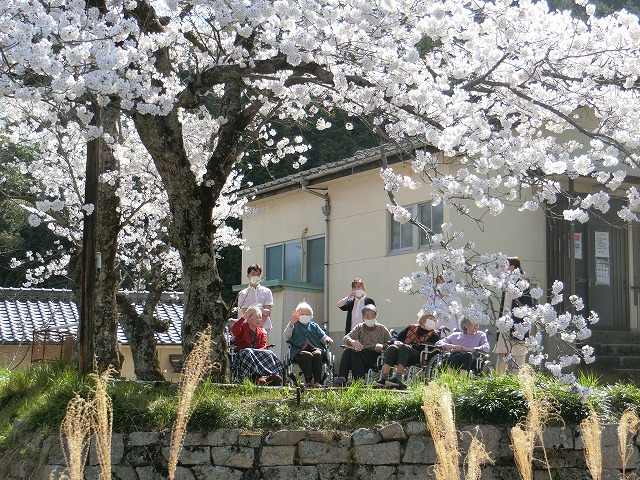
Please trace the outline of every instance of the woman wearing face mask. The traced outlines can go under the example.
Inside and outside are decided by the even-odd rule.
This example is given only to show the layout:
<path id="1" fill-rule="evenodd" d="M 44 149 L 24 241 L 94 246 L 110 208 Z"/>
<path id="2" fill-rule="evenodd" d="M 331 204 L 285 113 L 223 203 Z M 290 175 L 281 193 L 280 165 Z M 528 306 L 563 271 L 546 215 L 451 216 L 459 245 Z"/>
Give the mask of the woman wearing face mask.
<path id="1" fill-rule="evenodd" d="M 283 333 L 284 338 L 290 346 L 290 354 L 292 359 L 301 369 L 305 379 L 305 387 L 320 388 L 322 379 L 322 364 L 326 345 L 334 342 L 319 325 L 312 320 L 313 310 L 307 302 L 300 302 L 292 313 L 291 319 Z"/>
<path id="2" fill-rule="evenodd" d="M 475 353 L 480 352 L 489 352 L 490 346 L 485 333 L 479 330 L 479 325 L 468 318 L 464 317 L 460 323 L 460 327 L 461 331 L 457 331 L 440 340 L 436 343 L 436 347 L 440 347 L 451 352 L 448 362 L 450 370 L 458 370 L 461 376 L 467 376 L 471 368 Z"/>
<path id="3" fill-rule="evenodd" d="M 418 314 L 418 324 L 413 324 L 408 326 L 399 333 L 396 338 L 387 349 L 385 357 L 385 363 L 382 368 L 380 376 L 376 383 L 379 386 L 386 386 L 403 390 L 407 388 L 406 384 L 401 380 L 406 367 L 419 363 L 421 353 L 424 349 L 426 343 L 435 344 L 440 338 L 436 326 L 435 317 L 430 313 L 420 310 Z M 393 378 L 389 378 L 389 373 L 392 366 L 397 364 L 396 373 Z"/>
<path id="4" fill-rule="evenodd" d="M 334 386 L 345 386 L 349 371 L 351 371 L 353 380 L 364 378 L 369 368 L 375 367 L 379 356 L 391 338 L 389 331 L 385 326 L 377 322 L 377 309 L 375 305 L 364 305 L 362 312 L 363 322 L 355 326 L 343 339 L 345 349 L 339 364 L 339 375 L 334 381 Z"/>
<path id="5" fill-rule="evenodd" d="M 345 334 L 348 334 L 354 327 L 363 322 L 363 308 L 367 305 L 375 305 L 375 301 L 373 299 L 366 296 L 365 286 L 363 280 L 360 278 L 354 278 L 351 285 L 351 292 L 345 297 L 340 300 L 337 305 L 341 310 L 347 312 L 345 327 Z"/>

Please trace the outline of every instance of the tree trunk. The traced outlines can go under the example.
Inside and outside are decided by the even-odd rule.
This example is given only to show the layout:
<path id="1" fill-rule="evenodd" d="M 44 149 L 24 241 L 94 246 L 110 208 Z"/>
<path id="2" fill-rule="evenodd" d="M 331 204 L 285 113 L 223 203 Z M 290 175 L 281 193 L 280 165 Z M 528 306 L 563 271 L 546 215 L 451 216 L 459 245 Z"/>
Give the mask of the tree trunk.
<path id="1" fill-rule="evenodd" d="M 161 371 L 157 353 L 157 346 L 154 331 L 162 331 L 153 315 L 156 306 L 160 298 L 162 289 L 161 288 L 150 293 L 146 300 L 144 312 L 142 315 L 138 314 L 134 306 L 126 297 L 124 293 L 118 293 L 117 299 L 120 315 L 121 323 L 129 341 L 133 360 L 135 376 L 138 380 L 151 381 L 166 381 Z"/>
<path id="2" fill-rule="evenodd" d="M 115 261 L 118 244 L 118 235 L 120 228 L 119 198 L 116 193 L 119 183 L 118 179 L 112 184 L 102 181 L 99 186 L 99 197 L 97 213 L 97 251 L 101 256 L 101 265 L 96 284 L 95 309 L 95 332 L 94 336 L 96 361 L 99 372 L 111 366 L 120 372 L 121 366 L 121 356 L 118 350 L 117 334 L 118 320 L 118 313 L 116 299 L 116 294 L 119 288 L 119 282 L 115 270 Z M 101 173 L 119 172 L 119 162 L 114 156 L 111 148 L 101 140 Z M 118 139 L 117 124 L 119 114 L 116 109 L 107 107 L 103 109 L 102 123 L 104 130 L 114 138 Z"/>
<path id="3" fill-rule="evenodd" d="M 182 330 L 183 353 L 186 357 L 190 352 L 199 333 L 211 324 L 213 333 L 211 361 L 219 369 L 211 373 L 215 379 L 226 380 L 227 355 L 224 328 L 228 315 L 228 309 L 222 299 L 221 292 L 222 282 L 217 269 L 213 239 L 212 211 L 215 201 L 221 190 L 216 191 L 210 187 L 198 184 L 191 170 L 184 147 L 181 126 L 177 114 L 174 110 L 166 116 L 136 115 L 135 120 L 139 135 L 153 158 L 167 190 L 173 223 L 172 242 L 180 252 L 183 269 L 184 311 Z"/>

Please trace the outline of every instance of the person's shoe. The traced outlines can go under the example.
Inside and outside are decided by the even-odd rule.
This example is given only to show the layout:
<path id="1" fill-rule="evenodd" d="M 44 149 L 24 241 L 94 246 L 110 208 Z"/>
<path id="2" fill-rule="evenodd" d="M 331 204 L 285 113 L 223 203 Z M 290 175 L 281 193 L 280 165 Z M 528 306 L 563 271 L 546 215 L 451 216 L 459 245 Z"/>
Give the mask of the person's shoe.
<path id="1" fill-rule="evenodd" d="M 386 386 L 387 380 L 386 378 L 379 378 L 374 382 L 374 386 L 378 387 L 383 388 Z"/>
<path id="2" fill-rule="evenodd" d="M 385 385 L 389 387 L 395 388 L 399 390 L 403 390 L 407 389 L 407 385 L 401 380 L 397 377 L 393 377 L 386 381 Z"/>
<path id="3" fill-rule="evenodd" d="M 256 377 L 254 380 L 257 385 L 266 385 L 266 381 L 264 377 Z"/>
<path id="4" fill-rule="evenodd" d="M 282 384 L 282 377 L 278 375 L 272 374 L 266 378 L 265 382 L 267 385 L 276 386 L 281 386 Z"/>
<path id="5" fill-rule="evenodd" d="M 336 387 L 343 387 L 346 385 L 346 381 L 345 378 L 341 377 L 336 377 L 333 381 L 333 386 Z"/>
<path id="6" fill-rule="evenodd" d="M 312 388 L 321 388 L 324 386 L 321 383 L 316 381 L 312 384 Z"/>

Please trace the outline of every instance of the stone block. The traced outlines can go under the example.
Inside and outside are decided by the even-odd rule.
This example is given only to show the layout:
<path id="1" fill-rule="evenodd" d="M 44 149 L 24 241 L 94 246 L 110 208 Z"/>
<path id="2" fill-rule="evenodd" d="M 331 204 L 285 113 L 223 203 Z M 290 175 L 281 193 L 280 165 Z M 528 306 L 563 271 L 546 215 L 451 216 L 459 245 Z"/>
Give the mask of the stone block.
<path id="1" fill-rule="evenodd" d="M 114 433 L 113 432 L 111 440 L 111 464 L 114 465 L 121 463 L 122 459 L 124 455 L 124 434 Z M 89 461 L 89 465 L 94 465 L 94 466 L 99 464 L 97 453 L 96 442 L 95 435 L 91 440 L 90 448 Z"/>
<path id="2" fill-rule="evenodd" d="M 192 467 L 192 472 L 196 480 L 240 480 L 243 476 L 243 471 L 221 466 L 202 466 L 201 465 Z"/>
<path id="3" fill-rule="evenodd" d="M 612 446 L 606 446 L 602 445 L 602 465 L 603 469 L 616 469 L 621 470 L 623 467 L 618 445 Z M 626 462 L 626 470 L 634 470 L 640 467 L 640 456 L 637 448 L 629 449 L 630 455 L 628 455 Z"/>
<path id="4" fill-rule="evenodd" d="M 617 446 L 619 441 L 617 432 L 618 426 L 617 424 L 606 424 L 602 426 L 601 439 L 601 443 L 602 447 Z M 574 449 L 584 449 L 584 445 L 583 438 L 581 434 L 581 427 L 577 426 L 575 433 Z"/>
<path id="5" fill-rule="evenodd" d="M 427 435 L 427 431 L 426 427 L 425 422 L 411 421 L 405 425 L 404 429 L 407 436 L 418 435 Z"/>
<path id="6" fill-rule="evenodd" d="M 255 460 L 255 452 L 254 448 L 222 446 L 220 447 L 211 447 L 211 457 L 213 464 L 232 468 L 247 469 L 252 468 Z"/>
<path id="7" fill-rule="evenodd" d="M 333 443 L 329 443 L 306 440 L 298 443 L 298 458 L 300 462 L 305 465 L 312 465 L 332 463 L 346 463 L 350 462 L 350 450 L 341 445 Z"/>
<path id="8" fill-rule="evenodd" d="M 184 446 L 209 446 L 209 436 L 202 432 L 187 432 L 184 440 L 182 444 Z M 168 435 L 167 438 L 170 439 L 171 435 Z"/>
<path id="9" fill-rule="evenodd" d="M 433 464 L 437 462 L 437 459 L 435 450 L 433 440 L 430 436 L 418 436 L 414 435 L 409 437 L 402 460 L 403 463 L 412 464 Z"/>
<path id="10" fill-rule="evenodd" d="M 364 445 L 370 445 L 378 443 L 382 440 L 382 436 L 378 432 L 365 428 L 359 428 L 353 432 L 351 438 L 351 442 L 353 446 Z"/>
<path id="11" fill-rule="evenodd" d="M 178 464 L 184 466 L 210 464 L 210 447 L 206 446 L 183 446 L 180 452 L 178 460 Z M 169 447 L 163 447 L 162 452 L 164 458 L 168 460 L 170 457 L 170 451 Z"/>
<path id="12" fill-rule="evenodd" d="M 153 445 L 129 447 L 125 453 L 123 461 L 124 464 L 135 467 L 140 467 L 152 465 L 157 462 L 156 458 L 159 457 L 163 460 L 161 461 L 166 464 L 166 458 L 162 456 L 161 450 L 164 448 L 157 444 Z M 168 453 L 169 447 L 164 447 Z"/>
<path id="13" fill-rule="evenodd" d="M 259 448 L 262 444 L 262 435 L 259 433 L 245 433 L 238 436 L 238 446 L 244 447 Z"/>
<path id="14" fill-rule="evenodd" d="M 140 467 L 136 467 L 136 473 L 138 477 L 138 480 L 162 480 L 167 476 L 161 473 L 156 471 L 153 466 L 144 466 Z"/>
<path id="15" fill-rule="evenodd" d="M 476 437 L 482 442 L 486 451 L 494 461 L 507 455 L 512 459 L 512 452 L 506 442 L 502 431 L 496 427 L 489 425 L 484 425 L 472 426 L 462 426 L 459 432 L 459 452 L 468 452 L 472 439 Z M 462 455 L 460 460 L 463 460 Z"/>
<path id="16" fill-rule="evenodd" d="M 237 445 L 238 440 L 241 432 L 237 429 L 217 429 L 207 434 L 206 444 L 210 446 L 220 446 Z"/>
<path id="17" fill-rule="evenodd" d="M 314 442 L 327 443 L 332 443 L 343 446 L 348 447 L 350 446 L 351 434 L 347 432 L 340 432 L 336 431 L 332 432 L 328 431 L 312 431 L 308 433 L 307 440 Z"/>
<path id="18" fill-rule="evenodd" d="M 160 432 L 131 432 L 128 436 L 126 440 L 126 444 L 128 447 L 135 446 L 145 446 L 158 443 L 160 439 Z"/>
<path id="19" fill-rule="evenodd" d="M 435 479 L 434 469 L 432 465 L 420 465 L 416 464 L 404 465 L 398 465 L 396 472 L 396 480 L 407 480 L 424 479 L 428 480 Z M 485 480 L 484 475 L 481 479 Z"/>
<path id="20" fill-rule="evenodd" d="M 293 465 L 296 451 L 296 447 L 292 445 L 282 445 L 280 446 L 264 446 L 260 454 L 260 460 L 259 462 L 260 466 L 291 465 Z"/>
<path id="21" fill-rule="evenodd" d="M 363 465 L 399 465 L 401 458 L 401 449 L 400 442 L 395 441 L 368 445 L 361 445 L 354 447 L 354 459 L 355 463 Z"/>
<path id="22" fill-rule="evenodd" d="M 117 465 L 113 465 L 111 468 L 111 480 L 138 480 L 138 477 L 133 467 L 125 467 Z M 98 480 L 101 470 L 99 466 L 89 466 L 85 468 L 85 480 Z"/>
<path id="23" fill-rule="evenodd" d="M 48 446 L 48 455 L 46 458 L 46 462 L 51 465 L 67 465 L 63 455 L 60 437 L 56 435 L 51 435 L 45 442 Z"/>
<path id="24" fill-rule="evenodd" d="M 397 422 L 395 422 L 388 425 L 381 427 L 378 431 L 384 441 L 390 441 L 394 440 L 403 441 L 407 439 L 407 436 L 401 424 Z"/>
<path id="25" fill-rule="evenodd" d="M 318 471 L 316 466 L 275 466 L 273 467 L 265 467 L 262 469 L 262 478 L 270 480 L 318 480 Z"/>
<path id="26" fill-rule="evenodd" d="M 583 451 L 569 450 L 559 450 L 548 448 L 546 450 L 546 458 L 551 468 L 565 469 L 566 468 L 586 468 L 585 460 Z M 546 469 L 545 458 L 545 451 L 543 451 L 541 447 L 536 447 L 534 450 L 534 468 L 541 469 Z"/>
<path id="27" fill-rule="evenodd" d="M 543 434 L 543 439 L 545 448 L 562 449 L 574 449 L 574 432 L 572 428 L 564 427 L 549 426 L 544 429 Z"/>
<path id="28" fill-rule="evenodd" d="M 308 432 L 304 430 L 281 430 L 272 433 L 267 436 L 265 440 L 266 445 L 297 445 L 301 441 L 307 438 Z"/>
<path id="29" fill-rule="evenodd" d="M 328 464 L 330 465 L 317 465 L 320 480 L 341 480 L 345 479 L 354 480 L 395 480 L 395 467 L 387 465 L 378 466 L 370 465 L 358 465 L 354 464 L 348 465 Z"/>
<path id="30" fill-rule="evenodd" d="M 49 464 L 42 466 L 39 470 L 38 480 L 46 480 L 66 478 L 67 472 L 67 467 L 60 465 L 53 465 Z"/>

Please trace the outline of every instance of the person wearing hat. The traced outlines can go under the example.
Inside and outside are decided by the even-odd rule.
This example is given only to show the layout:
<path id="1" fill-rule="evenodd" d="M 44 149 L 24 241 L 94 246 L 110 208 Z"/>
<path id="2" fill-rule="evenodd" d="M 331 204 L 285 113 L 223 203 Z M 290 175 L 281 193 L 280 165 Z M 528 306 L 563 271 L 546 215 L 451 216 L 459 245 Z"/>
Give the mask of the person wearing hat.
<path id="1" fill-rule="evenodd" d="M 383 325 L 377 322 L 377 307 L 372 304 L 366 304 L 362 310 L 363 322 L 355 326 L 349 333 L 344 336 L 343 342 L 345 349 L 340 362 L 339 373 L 334 382 L 334 386 L 344 386 L 350 370 L 353 380 L 362 379 L 370 368 L 375 368 L 378 358 L 391 338 L 389 330 Z"/>

